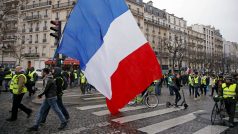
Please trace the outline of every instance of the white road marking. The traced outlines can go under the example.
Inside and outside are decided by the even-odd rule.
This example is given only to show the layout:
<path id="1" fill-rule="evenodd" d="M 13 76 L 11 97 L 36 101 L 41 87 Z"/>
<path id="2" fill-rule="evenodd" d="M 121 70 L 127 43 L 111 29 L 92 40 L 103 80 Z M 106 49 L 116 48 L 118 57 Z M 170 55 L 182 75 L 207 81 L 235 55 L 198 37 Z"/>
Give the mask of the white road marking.
<path id="1" fill-rule="evenodd" d="M 61 131 L 57 133 L 54 134 L 77 134 L 81 132 L 82 131 L 87 130 L 87 128 L 83 127 L 79 128 L 77 128 L 69 130 Z"/>
<path id="2" fill-rule="evenodd" d="M 226 130 L 227 129 L 229 128 L 225 126 L 213 125 L 209 125 L 207 126 L 206 127 L 201 129 L 194 133 L 192 134 L 219 134 Z"/>
<path id="3" fill-rule="evenodd" d="M 128 116 L 123 117 L 114 119 L 111 121 L 119 123 L 124 123 L 133 121 L 137 120 L 151 117 L 165 114 L 172 112 L 178 111 L 183 109 L 181 108 L 165 108 L 167 109 L 158 110 L 150 112 L 143 113 L 134 115 Z"/>
<path id="4" fill-rule="evenodd" d="M 105 99 L 105 97 L 94 97 L 90 98 L 83 98 L 83 100 L 92 100 Z"/>
<path id="5" fill-rule="evenodd" d="M 145 132 L 149 134 L 153 134 L 161 132 L 168 129 L 184 123 L 194 120 L 197 117 L 193 114 L 197 113 L 201 113 L 205 111 L 204 110 L 201 110 L 185 115 L 175 118 L 168 120 L 158 123 L 151 125 L 141 128 L 137 129 L 140 131 Z"/>
<path id="6" fill-rule="evenodd" d="M 98 108 L 107 107 L 107 105 L 105 104 L 100 104 L 98 105 L 93 105 L 80 107 L 76 107 L 76 109 L 82 110 L 86 110 Z"/>
<path id="7" fill-rule="evenodd" d="M 147 108 L 144 104 L 143 106 L 138 106 L 132 107 L 134 106 L 128 107 L 126 107 L 120 110 L 120 112 L 124 112 L 136 110 Z M 91 113 L 98 116 L 102 116 L 110 114 L 109 110 L 103 110 L 101 111 Z M 166 104 L 158 104 L 158 106 L 161 106 Z"/>

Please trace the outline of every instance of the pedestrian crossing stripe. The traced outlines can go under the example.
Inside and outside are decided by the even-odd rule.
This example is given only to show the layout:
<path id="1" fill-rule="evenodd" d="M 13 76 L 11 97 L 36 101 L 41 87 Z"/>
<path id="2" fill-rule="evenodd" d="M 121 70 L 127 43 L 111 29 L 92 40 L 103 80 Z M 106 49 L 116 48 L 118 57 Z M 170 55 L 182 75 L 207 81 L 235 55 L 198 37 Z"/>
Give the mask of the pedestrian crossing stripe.
<path id="1" fill-rule="evenodd" d="M 193 114 L 196 114 L 205 112 L 204 110 L 201 110 L 185 115 L 175 118 L 171 119 L 161 122 L 151 125 L 141 128 L 137 129 L 140 131 L 145 132 L 151 134 L 153 134 L 161 132 L 168 129 L 185 123 L 191 121 L 195 119 L 197 117 Z"/>
<path id="2" fill-rule="evenodd" d="M 93 97 L 89 98 L 83 98 L 83 100 L 92 100 L 105 99 L 105 97 Z"/>
<path id="3" fill-rule="evenodd" d="M 125 112 L 130 111 L 143 109 L 148 107 L 144 105 L 141 106 L 134 106 L 126 107 L 120 110 L 120 112 Z M 99 116 L 109 115 L 110 114 L 109 110 L 103 110 L 101 111 L 93 112 L 92 114 Z M 166 104 L 158 104 L 158 106 L 162 106 Z"/>
<path id="4" fill-rule="evenodd" d="M 134 115 L 126 116 L 118 118 L 112 120 L 113 122 L 122 123 L 120 124 L 125 123 L 141 119 L 152 117 L 161 115 L 173 112 L 182 110 L 184 108 L 165 108 L 167 109 L 158 110 L 150 112 L 143 113 Z"/>
<path id="5" fill-rule="evenodd" d="M 206 127 L 201 129 L 194 133 L 192 134 L 219 134 L 226 130 L 227 129 L 229 128 L 225 126 L 213 125 L 209 125 L 207 126 Z"/>
<path id="6" fill-rule="evenodd" d="M 80 107 L 76 107 L 76 109 L 83 110 L 89 110 L 98 108 L 107 107 L 107 105 L 105 104 L 100 104 L 98 105 L 93 105 Z"/>

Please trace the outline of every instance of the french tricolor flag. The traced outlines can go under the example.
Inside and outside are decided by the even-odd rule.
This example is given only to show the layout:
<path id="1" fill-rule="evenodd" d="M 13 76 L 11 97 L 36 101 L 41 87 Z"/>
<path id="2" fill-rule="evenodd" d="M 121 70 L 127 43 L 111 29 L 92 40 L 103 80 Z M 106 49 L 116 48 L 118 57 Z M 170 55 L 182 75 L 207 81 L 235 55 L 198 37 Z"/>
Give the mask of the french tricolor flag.
<path id="1" fill-rule="evenodd" d="M 133 16 L 124 0 L 78 0 L 69 17 L 67 22 L 57 52 L 79 60 L 81 68 L 85 74 L 88 81 L 92 85 L 107 98 L 107 104 L 108 108 L 112 114 L 115 114 L 137 95 L 143 91 L 155 80 L 161 78 L 161 69 L 156 57 L 148 42 L 143 35 L 136 23 Z"/>

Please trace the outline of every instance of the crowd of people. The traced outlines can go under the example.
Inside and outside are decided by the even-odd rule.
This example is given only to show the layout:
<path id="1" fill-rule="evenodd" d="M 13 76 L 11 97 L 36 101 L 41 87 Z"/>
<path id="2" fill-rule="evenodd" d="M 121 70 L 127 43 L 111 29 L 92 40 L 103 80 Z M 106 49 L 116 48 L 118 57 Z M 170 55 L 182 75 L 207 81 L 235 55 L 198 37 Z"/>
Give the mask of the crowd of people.
<path id="1" fill-rule="evenodd" d="M 25 70 L 22 66 L 17 66 L 14 71 L 7 67 L 4 68 L 0 67 L 0 92 L 8 92 L 12 94 L 12 109 L 10 110 L 11 116 L 5 120 L 11 122 L 17 120 L 18 110 L 19 109 L 26 113 L 28 119 L 32 114 L 32 109 L 29 108 L 22 104 L 22 100 L 25 94 L 29 91 L 29 97 L 30 97 L 36 94 L 36 97 L 40 99 L 43 95 L 45 98 L 39 109 L 36 116 L 36 120 L 33 126 L 28 129 L 28 131 L 37 131 L 40 125 L 46 122 L 46 118 L 51 107 L 53 111 L 54 111 L 59 118 L 61 123 L 60 127 L 57 129 L 61 130 L 65 128 L 70 117 L 68 112 L 64 105 L 62 99 L 64 89 L 65 91 L 68 87 L 72 88 L 80 86 L 82 94 L 89 92 L 94 87 L 87 83 L 87 79 L 81 71 L 77 70 L 66 71 L 58 67 L 55 67 L 51 69 L 45 67 L 42 71 L 43 88 L 39 90 L 36 86 L 36 82 L 40 79 L 33 67 L 31 67 Z M 37 95 L 36 93 L 37 90 Z"/>
<path id="2" fill-rule="evenodd" d="M 171 70 L 169 70 L 168 74 L 164 75 L 163 76 L 161 80 L 159 80 L 155 81 L 155 91 L 159 96 L 161 93 L 161 89 L 163 85 L 167 85 L 167 86 L 169 90 L 169 93 L 172 97 L 175 93 L 175 101 L 174 106 L 178 108 L 178 103 L 181 99 L 180 88 L 184 86 L 188 87 L 188 91 L 190 96 L 193 97 L 195 101 L 199 99 L 202 95 L 205 96 L 209 93 L 207 92 L 210 91 L 210 92 L 209 96 L 213 97 L 215 95 L 215 91 L 217 96 L 221 96 L 224 100 L 226 110 L 228 115 L 229 115 L 229 119 L 228 126 L 233 127 L 234 125 L 234 120 L 236 108 L 236 104 L 238 100 L 238 74 L 232 74 L 234 75 L 228 74 L 220 74 L 218 75 L 206 73 L 200 73 L 196 72 L 187 74 L 182 74 L 179 72 L 175 72 Z"/>

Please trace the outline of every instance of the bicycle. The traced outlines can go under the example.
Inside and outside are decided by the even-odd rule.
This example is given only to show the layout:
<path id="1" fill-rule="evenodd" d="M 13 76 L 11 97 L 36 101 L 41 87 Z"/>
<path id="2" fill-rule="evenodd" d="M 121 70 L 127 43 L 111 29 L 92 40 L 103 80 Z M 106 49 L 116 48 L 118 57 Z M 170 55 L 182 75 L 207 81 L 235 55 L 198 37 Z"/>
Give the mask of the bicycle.
<path id="1" fill-rule="evenodd" d="M 147 107 L 152 108 L 156 108 L 154 107 L 158 106 L 159 102 L 158 96 L 155 93 L 155 87 L 156 86 L 152 85 L 148 88 L 147 89 L 143 95 L 144 96 L 138 95 L 133 101 L 129 102 L 129 105 L 133 106 L 131 105 L 141 104 L 145 104 Z"/>
<path id="2" fill-rule="evenodd" d="M 214 96 L 213 99 L 215 103 L 212 111 L 211 118 L 211 122 L 213 126 L 217 120 L 218 121 L 221 123 L 223 123 L 224 120 L 222 119 L 224 119 L 226 115 L 226 111 L 223 97 L 219 96 Z"/>

